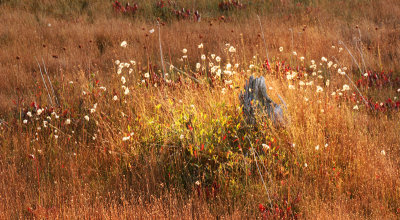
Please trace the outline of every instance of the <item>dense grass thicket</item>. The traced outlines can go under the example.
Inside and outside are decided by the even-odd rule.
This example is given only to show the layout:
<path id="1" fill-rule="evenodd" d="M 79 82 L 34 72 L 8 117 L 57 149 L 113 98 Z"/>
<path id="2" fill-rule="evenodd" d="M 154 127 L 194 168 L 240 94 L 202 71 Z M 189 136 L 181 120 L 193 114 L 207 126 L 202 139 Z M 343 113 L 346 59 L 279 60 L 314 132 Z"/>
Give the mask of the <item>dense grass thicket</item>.
<path id="1" fill-rule="evenodd" d="M 371 1 L 167 1 L 119 2 L 99 0 L 89 1 L 14 1 L 0 0 L 0 62 L 0 218 L 101 218 L 211 218 L 312 219 L 316 218 L 363 219 L 398 219 L 400 214 L 400 125 L 399 25 L 400 3 L 391 0 Z M 286 102 L 284 113 L 288 123 L 276 128 L 263 112 L 257 112 L 255 124 L 247 124 L 239 96 L 250 76 L 264 76 L 269 96 L 276 102 L 281 104 L 280 96 Z"/>

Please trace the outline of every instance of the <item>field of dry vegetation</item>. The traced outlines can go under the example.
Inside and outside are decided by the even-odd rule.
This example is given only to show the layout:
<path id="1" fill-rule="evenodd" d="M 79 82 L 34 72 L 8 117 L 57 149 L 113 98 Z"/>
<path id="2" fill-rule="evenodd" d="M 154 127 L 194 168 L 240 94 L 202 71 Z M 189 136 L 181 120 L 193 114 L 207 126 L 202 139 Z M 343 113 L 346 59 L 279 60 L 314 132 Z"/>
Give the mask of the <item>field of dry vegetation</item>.
<path id="1" fill-rule="evenodd" d="M 396 0 L 282 0 L 224 1 L 220 0 L 128 1 L 94 0 L 14 0 L 0 0 L 0 219 L 88 219 L 176 218 L 193 219 L 224 218 L 301 219 L 400 219 L 400 2 Z M 256 124 L 247 124 L 239 96 L 250 76 L 264 76 L 269 96 L 280 105 L 279 95 L 287 103 L 284 112 L 287 124 L 276 127 L 259 111 Z"/>

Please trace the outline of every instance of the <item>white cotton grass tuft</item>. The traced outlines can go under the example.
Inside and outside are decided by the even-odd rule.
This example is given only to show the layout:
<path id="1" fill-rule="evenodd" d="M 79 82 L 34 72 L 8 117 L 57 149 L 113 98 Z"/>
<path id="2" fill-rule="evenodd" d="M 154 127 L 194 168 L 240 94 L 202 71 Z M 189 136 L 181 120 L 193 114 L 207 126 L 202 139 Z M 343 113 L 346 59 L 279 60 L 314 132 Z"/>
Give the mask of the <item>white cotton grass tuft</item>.
<path id="1" fill-rule="evenodd" d="M 350 87 L 346 84 L 344 84 L 343 87 L 342 91 L 346 91 L 350 90 Z"/>
<path id="2" fill-rule="evenodd" d="M 127 87 L 125 87 L 124 90 L 124 95 L 128 95 L 130 92 L 129 88 Z"/>
<path id="3" fill-rule="evenodd" d="M 121 47 L 126 48 L 128 44 L 127 45 L 127 41 L 122 41 L 120 45 Z"/>

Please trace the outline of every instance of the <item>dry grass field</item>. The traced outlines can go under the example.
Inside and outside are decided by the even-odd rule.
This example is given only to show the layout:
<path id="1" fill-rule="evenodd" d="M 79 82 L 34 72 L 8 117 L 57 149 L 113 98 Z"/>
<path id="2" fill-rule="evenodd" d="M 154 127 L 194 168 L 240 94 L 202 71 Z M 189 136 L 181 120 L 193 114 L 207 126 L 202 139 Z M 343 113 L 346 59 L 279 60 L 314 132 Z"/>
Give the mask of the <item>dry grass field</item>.
<path id="1" fill-rule="evenodd" d="M 314 219 L 399 219 L 400 213 L 400 4 L 397 0 L 317 0 L 221 1 L 217 0 L 137 1 L 126 8 L 123 0 L 120 6 L 113 1 L 99 0 L 37 0 L 0 0 L 0 219 L 130 219 L 140 218 L 207 219 L 211 218 Z M 257 124 L 246 124 L 239 96 L 246 82 L 252 76 L 264 76 L 269 96 L 276 102 L 281 104 L 280 95 L 286 103 L 285 113 L 287 124 L 277 128 L 261 113 L 257 115 Z M 194 16 L 196 9 L 202 18 Z"/>

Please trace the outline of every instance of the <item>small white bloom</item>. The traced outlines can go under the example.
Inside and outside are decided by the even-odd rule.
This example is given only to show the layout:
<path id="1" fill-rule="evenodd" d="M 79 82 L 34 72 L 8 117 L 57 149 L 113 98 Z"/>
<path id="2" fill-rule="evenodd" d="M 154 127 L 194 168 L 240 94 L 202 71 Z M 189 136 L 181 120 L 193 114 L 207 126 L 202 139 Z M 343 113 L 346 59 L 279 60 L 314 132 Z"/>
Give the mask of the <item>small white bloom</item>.
<path id="1" fill-rule="evenodd" d="M 98 88 L 104 91 L 106 91 L 106 87 L 102 87 L 104 86 L 100 87 Z"/>
<path id="2" fill-rule="evenodd" d="M 180 136 L 181 141 L 183 138 L 184 140 L 184 135 L 182 133 Z"/>
<path id="3" fill-rule="evenodd" d="M 327 58 L 323 57 L 321 59 L 322 62 L 327 62 Z"/>
<path id="4" fill-rule="evenodd" d="M 200 63 L 196 63 L 196 69 L 200 69 L 201 68 L 201 64 Z"/>
<path id="5" fill-rule="evenodd" d="M 321 79 L 324 77 L 321 75 L 319 75 L 318 78 Z"/>
<path id="6" fill-rule="evenodd" d="M 328 147 L 328 143 L 326 143 L 325 146 L 326 149 Z"/>
<path id="7" fill-rule="evenodd" d="M 323 88 L 321 86 L 317 86 L 317 88 L 316 92 L 318 93 L 323 91 Z"/>
<path id="8" fill-rule="evenodd" d="M 368 77 L 368 73 L 364 73 L 364 77 Z"/>
<path id="9" fill-rule="evenodd" d="M 32 117 L 32 114 L 29 110 L 27 113 L 27 116 Z"/>
<path id="10" fill-rule="evenodd" d="M 311 64 L 314 65 L 315 65 L 315 61 L 313 60 L 311 60 Z"/>
<path id="11" fill-rule="evenodd" d="M 38 109 L 37 111 L 37 115 L 40 115 L 43 111 L 43 109 Z"/>
<path id="12" fill-rule="evenodd" d="M 320 112 L 323 113 L 324 113 L 324 109 L 321 109 Z"/>
<path id="13" fill-rule="evenodd" d="M 116 65 L 119 65 L 120 63 L 119 59 L 118 61 L 117 59 L 115 62 Z"/>
<path id="14" fill-rule="evenodd" d="M 330 95 L 335 96 L 336 94 L 336 92 L 332 92 L 332 94 Z"/>
<path id="15" fill-rule="evenodd" d="M 325 85 L 328 87 L 330 84 L 330 80 L 326 80 Z"/>
<path id="16" fill-rule="evenodd" d="M 279 51 L 282 52 L 283 52 L 283 47 L 281 47 L 283 46 L 279 47 Z"/>
<path id="17" fill-rule="evenodd" d="M 96 111 L 93 107 L 90 111 L 90 113 L 94 113 Z"/>
<path id="18" fill-rule="evenodd" d="M 118 98 L 115 94 L 112 99 L 114 100 L 112 101 L 117 101 L 118 99 Z"/>
<path id="19" fill-rule="evenodd" d="M 215 54 L 211 54 L 211 58 L 214 59 L 216 55 Z"/>
<path id="20" fill-rule="evenodd" d="M 297 52 L 295 51 L 294 50 L 292 54 L 295 56 L 297 56 Z"/>
<path id="21" fill-rule="evenodd" d="M 386 154 L 385 150 L 381 150 L 381 153 L 384 157 Z"/>
<path id="22" fill-rule="evenodd" d="M 124 91 L 124 95 L 128 95 L 129 93 L 130 92 L 128 87 L 126 87 Z"/>
<path id="23" fill-rule="evenodd" d="M 126 141 L 130 140 L 130 136 L 125 136 L 127 137 L 123 137 L 122 140 L 123 141 L 125 142 Z"/>
<path id="24" fill-rule="evenodd" d="M 126 82 L 126 80 L 124 76 L 122 76 L 121 79 L 122 84 L 125 84 Z"/>
<path id="25" fill-rule="evenodd" d="M 351 89 L 350 88 L 349 86 L 345 84 L 344 86 L 343 84 L 343 88 L 342 91 L 346 91 Z"/>
<path id="26" fill-rule="evenodd" d="M 269 150 L 270 149 L 269 145 L 265 144 L 262 144 L 263 149 L 265 150 Z"/>
<path id="27" fill-rule="evenodd" d="M 356 104 L 353 108 L 353 110 L 359 110 L 358 104 L 357 106 Z"/>
<path id="28" fill-rule="evenodd" d="M 396 92 L 400 93 L 400 88 L 396 90 L 398 91 Z"/>
<path id="29" fill-rule="evenodd" d="M 122 69 L 120 68 L 118 68 L 117 73 L 119 76 L 122 72 Z"/>
<path id="30" fill-rule="evenodd" d="M 136 65 L 136 61 L 135 60 L 131 60 L 130 62 L 134 67 Z"/>
<path id="31" fill-rule="evenodd" d="M 216 60 L 217 62 L 221 62 L 221 58 L 218 56 L 217 55 Z"/>
<path id="32" fill-rule="evenodd" d="M 127 46 L 127 42 L 126 41 L 122 41 L 120 46 L 124 48 L 128 47 Z"/>
<path id="33" fill-rule="evenodd" d="M 305 58 L 303 56 L 299 58 L 301 59 L 299 60 L 304 61 Z"/>
<path id="34" fill-rule="evenodd" d="M 233 53 L 236 52 L 236 47 L 235 49 L 232 45 L 229 49 L 229 52 Z"/>
<path id="35" fill-rule="evenodd" d="M 26 123 L 28 122 L 26 118 L 24 121 L 23 119 L 23 124 L 28 124 Z"/>
<path id="36" fill-rule="evenodd" d="M 54 135 L 54 138 L 57 139 L 58 139 L 58 135 Z"/>
<path id="37" fill-rule="evenodd" d="M 218 77 L 221 77 L 221 71 L 222 73 L 221 69 L 218 69 L 216 73 L 217 78 Z"/>
<path id="38" fill-rule="evenodd" d="M 302 86 L 306 85 L 305 84 L 303 81 L 299 81 L 299 85 Z"/>
<path id="39" fill-rule="evenodd" d="M 206 59 L 206 57 L 203 53 L 201 56 L 201 60 L 205 61 Z"/>
<path id="40" fill-rule="evenodd" d="M 202 45 L 204 44 L 202 43 L 198 45 L 198 48 L 201 49 L 205 46 Z"/>
<path id="41" fill-rule="evenodd" d="M 304 100 L 307 102 L 310 100 L 306 97 L 304 97 Z"/>
<path id="42" fill-rule="evenodd" d="M 185 54 L 187 53 L 187 49 L 185 48 L 181 51 Z"/>
<path id="43" fill-rule="evenodd" d="M 150 78 L 150 74 L 148 72 L 144 74 L 145 79 L 146 78 Z"/>
<path id="44" fill-rule="evenodd" d="M 307 162 L 306 164 L 305 162 L 304 167 L 308 167 Z"/>
<path id="45" fill-rule="evenodd" d="M 150 34 L 154 33 L 155 29 L 154 31 L 154 28 L 150 30 L 149 31 Z"/>
<path id="46" fill-rule="evenodd" d="M 250 64 L 249 67 L 249 69 L 253 69 L 255 66 L 252 64 Z"/>
<path id="47" fill-rule="evenodd" d="M 84 118 L 86 121 L 89 121 L 89 116 L 87 115 L 85 115 Z"/>
<path id="48" fill-rule="evenodd" d="M 294 90 L 296 88 L 292 85 L 289 85 L 289 89 Z"/>
<path id="49" fill-rule="evenodd" d="M 71 124 L 71 120 L 70 119 L 66 119 L 65 124 L 67 125 Z"/>
<path id="50" fill-rule="evenodd" d="M 343 49 L 344 48 L 339 48 L 339 54 Z"/>
<path id="51" fill-rule="evenodd" d="M 333 64 L 332 60 L 331 62 L 330 60 L 327 65 L 328 68 L 330 68 Z"/>
<path id="52" fill-rule="evenodd" d="M 319 150 L 320 146 L 318 145 L 314 148 L 318 151 Z"/>
<path id="53" fill-rule="evenodd" d="M 187 59 L 187 55 L 183 55 L 182 58 L 183 59 Z"/>
<path id="54" fill-rule="evenodd" d="M 48 121 L 47 123 L 47 121 L 43 121 L 43 127 L 46 128 L 47 128 Z"/>

